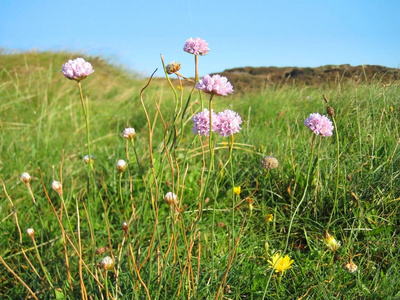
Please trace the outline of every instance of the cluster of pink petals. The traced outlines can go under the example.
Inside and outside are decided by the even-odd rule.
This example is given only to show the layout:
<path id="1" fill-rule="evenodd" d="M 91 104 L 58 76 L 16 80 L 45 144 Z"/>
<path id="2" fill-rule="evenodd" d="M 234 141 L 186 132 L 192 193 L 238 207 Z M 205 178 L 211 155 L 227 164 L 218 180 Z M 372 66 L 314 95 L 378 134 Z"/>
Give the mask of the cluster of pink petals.
<path id="1" fill-rule="evenodd" d="M 241 129 L 240 125 L 242 122 L 240 115 L 232 110 L 226 109 L 226 110 L 217 114 L 212 111 L 212 131 L 217 133 L 224 137 L 228 137 L 235 133 L 238 133 Z M 205 109 L 203 111 L 196 114 L 192 119 L 194 124 L 192 129 L 195 134 L 197 134 L 209 136 L 210 130 L 209 114 L 209 110 Z"/>
<path id="2" fill-rule="evenodd" d="M 192 130 L 195 134 L 197 134 L 209 136 L 210 128 L 210 114 L 208 109 L 204 108 L 204 110 L 203 111 L 198 113 L 192 117 L 192 120 L 194 124 Z M 215 131 L 217 118 L 217 114 L 215 114 L 212 110 L 212 126 L 213 131 Z"/>
<path id="3" fill-rule="evenodd" d="M 333 126 L 332 122 L 329 118 L 324 115 L 320 115 L 319 113 L 312 113 L 304 122 L 305 125 L 317 135 L 322 135 L 323 137 L 327 137 L 332 136 L 334 127 Z"/>
<path id="4" fill-rule="evenodd" d="M 200 38 L 196 37 L 195 39 L 191 38 L 188 39 L 185 44 L 183 50 L 186 52 L 196 55 L 205 55 L 209 52 L 208 43 L 204 40 Z"/>
<path id="5" fill-rule="evenodd" d="M 62 66 L 62 71 L 65 77 L 71 80 L 81 81 L 94 72 L 92 65 L 88 62 L 87 62 L 82 58 L 77 58 L 73 60 L 70 60 Z"/>
<path id="6" fill-rule="evenodd" d="M 216 125 L 215 132 L 219 133 L 221 136 L 226 137 L 230 136 L 235 133 L 238 133 L 241 129 L 240 125 L 242 122 L 241 116 L 237 113 L 236 112 L 229 109 L 226 109 L 226 110 L 217 114 L 217 120 Z"/>
<path id="7" fill-rule="evenodd" d="M 196 84 L 196 88 L 206 93 L 216 95 L 225 96 L 229 94 L 229 93 L 233 93 L 233 87 L 226 77 L 225 77 L 218 75 L 209 76 L 211 75 L 206 75 Z"/>

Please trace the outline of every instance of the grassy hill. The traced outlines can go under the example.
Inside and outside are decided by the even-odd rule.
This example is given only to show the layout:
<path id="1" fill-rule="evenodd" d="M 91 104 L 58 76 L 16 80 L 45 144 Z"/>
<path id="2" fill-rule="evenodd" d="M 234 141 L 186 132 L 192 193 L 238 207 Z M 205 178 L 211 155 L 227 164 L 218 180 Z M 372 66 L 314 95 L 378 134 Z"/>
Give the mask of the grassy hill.
<path id="1" fill-rule="evenodd" d="M 91 153 L 95 156 L 92 169 L 82 159 L 88 152 L 85 121 L 77 83 L 66 79 L 61 73 L 61 67 L 67 60 L 82 55 L 67 53 L 32 53 L 0 55 L 0 176 L 2 187 L 0 194 L 0 298 L 9 299 L 168 299 L 387 299 L 399 297 L 399 243 L 400 155 L 399 83 L 393 79 L 389 85 L 383 84 L 383 77 L 376 76 L 376 81 L 342 80 L 327 85 L 290 83 L 293 71 L 284 84 L 274 83 L 222 97 L 215 96 L 212 101 L 215 112 L 232 109 L 242 117 L 242 131 L 228 138 L 213 134 L 211 152 L 208 137 L 193 134 L 191 117 L 209 105 L 209 96 L 192 90 L 192 86 L 170 87 L 166 80 L 155 80 L 140 94 L 147 81 L 95 57 L 82 56 L 93 65 L 95 72 L 82 82 L 84 101 L 88 108 Z M 328 104 L 335 110 L 333 137 L 316 136 L 303 122 L 312 113 L 326 114 Z M 262 168 L 259 161 L 266 156 L 275 156 L 279 162 L 278 168 L 267 170 Z M 325 229 L 342 243 L 335 251 L 326 245 Z M 126 127 L 135 127 L 135 141 L 127 141 L 120 135 Z M 167 191 L 177 194 L 177 202 L 170 206 L 163 200 Z M 118 159 L 125 159 L 129 166 L 121 174 L 115 167 Z M 29 187 L 20 180 L 22 172 L 28 172 L 32 177 Z M 106 270 L 100 265 L 106 255 L 115 263 Z M 51 188 L 54 180 L 62 183 L 62 194 Z M 33 238 L 26 233 L 27 227 L 36 230 Z M 357 271 L 347 268 L 350 263 L 357 265 Z M 281 261 L 280 254 L 291 259 Z"/>

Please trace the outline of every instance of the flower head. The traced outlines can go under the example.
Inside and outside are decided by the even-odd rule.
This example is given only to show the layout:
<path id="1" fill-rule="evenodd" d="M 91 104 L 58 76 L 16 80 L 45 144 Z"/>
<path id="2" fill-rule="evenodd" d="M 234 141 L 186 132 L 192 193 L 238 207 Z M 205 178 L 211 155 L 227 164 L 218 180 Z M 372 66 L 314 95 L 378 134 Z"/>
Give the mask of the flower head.
<path id="1" fill-rule="evenodd" d="M 31 180 L 31 177 L 29 173 L 25 172 L 23 173 L 22 173 L 20 177 L 21 181 L 25 183 L 25 184 L 29 184 Z"/>
<path id="2" fill-rule="evenodd" d="M 240 125 L 242 122 L 241 116 L 237 113 L 229 109 L 226 109 L 226 110 L 217 114 L 217 120 L 215 126 L 216 124 L 215 132 L 219 133 L 221 136 L 226 137 L 230 136 L 235 133 L 238 133 L 241 129 Z"/>
<path id="3" fill-rule="evenodd" d="M 169 63 L 166 67 L 166 70 L 168 74 L 172 74 L 178 72 L 180 70 L 181 66 L 182 65 L 178 62 L 173 62 Z"/>
<path id="4" fill-rule="evenodd" d="M 130 140 L 132 140 L 135 136 L 136 135 L 135 130 L 134 128 L 125 128 L 122 133 L 122 135 L 125 139 Z"/>
<path id="5" fill-rule="evenodd" d="M 351 261 L 348 263 L 344 263 L 342 266 L 347 272 L 352 273 L 356 272 L 358 268 L 358 266 L 352 262 Z"/>
<path id="6" fill-rule="evenodd" d="M 274 215 L 272 214 L 267 214 L 265 218 L 265 219 L 267 223 L 273 221 Z"/>
<path id="7" fill-rule="evenodd" d="M 275 157 L 271 156 L 266 156 L 261 160 L 261 164 L 262 168 L 269 170 L 270 169 L 274 169 L 278 167 L 279 166 L 279 162 L 278 161 Z"/>
<path id="8" fill-rule="evenodd" d="M 117 170 L 121 173 L 124 172 L 127 166 L 127 162 L 126 164 L 125 160 L 121 159 L 119 161 L 118 159 L 116 166 Z"/>
<path id="9" fill-rule="evenodd" d="M 105 257 L 101 260 L 101 264 L 100 262 L 102 268 L 106 271 L 107 271 L 111 270 L 114 266 L 114 261 L 111 257 L 107 256 Z"/>
<path id="10" fill-rule="evenodd" d="M 275 272 L 279 272 L 283 273 L 286 270 L 291 268 L 291 264 L 294 262 L 287 254 L 284 258 L 280 253 L 276 252 L 272 257 L 272 260 L 268 260 L 268 262 L 270 265 L 269 269 L 270 268 L 275 269 Z"/>
<path id="11" fill-rule="evenodd" d="M 57 181 L 53 181 L 52 184 L 52 189 L 56 191 L 59 195 L 61 198 L 63 193 L 62 187 L 62 184 L 61 183 Z"/>
<path id="12" fill-rule="evenodd" d="M 322 117 L 319 113 L 312 113 L 304 122 L 305 125 L 317 135 L 321 135 L 325 137 L 333 136 L 332 135 L 332 133 L 334 128 L 332 123 L 330 119 L 323 115 Z"/>
<path id="13" fill-rule="evenodd" d="M 233 87 L 226 77 L 225 77 L 218 75 L 209 76 L 211 75 L 205 75 L 204 77 L 197 82 L 196 87 L 197 89 L 201 90 L 206 93 L 216 95 L 225 96 L 234 92 Z"/>
<path id="14" fill-rule="evenodd" d="M 327 230 L 325 230 L 324 235 L 324 237 L 325 243 L 329 250 L 333 251 L 334 252 L 338 250 L 341 244 L 341 242 L 336 240 L 331 234 L 329 234 Z"/>
<path id="15" fill-rule="evenodd" d="M 234 188 L 234 194 L 236 195 L 240 195 L 241 191 L 241 187 L 239 186 L 235 187 Z"/>
<path id="16" fill-rule="evenodd" d="M 166 193 L 164 197 L 164 201 L 169 205 L 171 206 L 175 204 L 176 206 L 177 202 L 177 195 L 171 192 L 167 192 L 169 193 Z"/>
<path id="17" fill-rule="evenodd" d="M 204 110 L 203 111 L 198 113 L 192 117 L 193 125 L 192 131 L 196 134 L 204 135 L 209 136 L 210 132 L 210 117 L 209 119 L 210 114 L 208 109 L 204 108 Z M 217 115 L 213 111 L 212 113 L 212 131 L 215 131 L 218 121 Z"/>
<path id="18" fill-rule="evenodd" d="M 34 236 L 35 232 L 33 228 L 28 228 L 26 231 L 28 235 L 32 238 L 34 238 Z"/>
<path id="19" fill-rule="evenodd" d="M 186 52 L 196 55 L 205 55 L 209 52 L 208 43 L 204 40 L 200 38 L 196 37 L 195 39 L 191 38 L 187 39 L 183 49 Z"/>
<path id="20" fill-rule="evenodd" d="M 62 71 L 65 77 L 71 80 L 75 80 L 79 82 L 80 81 L 84 79 L 89 75 L 93 73 L 94 71 L 91 64 L 87 62 L 82 58 L 77 58 L 73 60 L 70 60 L 62 66 Z"/>
<path id="21" fill-rule="evenodd" d="M 83 159 L 86 164 L 89 164 L 89 161 L 92 165 L 94 161 L 93 155 L 90 155 L 90 159 L 89 160 L 89 155 L 85 155 Z"/>

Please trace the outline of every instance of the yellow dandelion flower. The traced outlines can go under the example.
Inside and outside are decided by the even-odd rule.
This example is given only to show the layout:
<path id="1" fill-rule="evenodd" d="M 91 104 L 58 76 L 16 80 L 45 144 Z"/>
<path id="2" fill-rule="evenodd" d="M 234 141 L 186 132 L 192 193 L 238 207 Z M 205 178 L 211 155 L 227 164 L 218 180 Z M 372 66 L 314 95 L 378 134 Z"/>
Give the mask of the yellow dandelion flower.
<path id="1" fill-rule="evenodd" d="M 287 255 L 284 257 L 279 253 L 277 252 L 272 256 L 272 260 L 268 260 L 268 262 L 270 265 L 269 269 L 270 268 L 275 269 L 275 272 L 280 272 L 282 273 L 287 270 L 291 268 L 291 266 L 294 261 Z"/>
<path id="2" fill-rule="evenodd" d="M 391 112 L 393 112 L 394 109 L 393 106 L 391 106 L 389 107 Z"/>
<path id="3" fill-rule="evenodd" d="M 324 237 L 325 243 L 329 250 L 333 251 L 334 252 L 338 250 L 341 244 L 341 242 L 336 240 L 331 234 L 329 234 L 327 230 L 325 230 L 324 235 Z"/>
<path id="4" fill-rule="evenodd" d="M 239 195 L 241 192 L 241 188 L 239 185 L 238 187 L 234 187 L 234 193 L 235 195 Z"/>
<path id="5" fill-rule="evenodd" d="M 265 219 L 267 223 L 273 221 L 274 216 L 272 215 L 274 214 L 267 214 L 265 218 Z"/>

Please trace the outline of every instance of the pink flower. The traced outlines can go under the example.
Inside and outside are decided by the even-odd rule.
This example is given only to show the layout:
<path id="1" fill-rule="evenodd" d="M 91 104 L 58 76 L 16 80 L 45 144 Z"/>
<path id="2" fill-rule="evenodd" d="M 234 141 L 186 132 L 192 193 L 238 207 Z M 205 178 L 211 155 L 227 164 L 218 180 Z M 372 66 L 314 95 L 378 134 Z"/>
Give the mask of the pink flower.
<path id="1" fill-rule="evenodd" d="M 80 81 L 84 79 L 89 75 L 93 73 L 94 71 L 91 64 L 87 62 L 82 58 L 77 58 L 73 60 L 70 60 L 62 66 L 62 71 L 65 77 L 71 80 L 75 80 L 79 82 Z"/>
<path id="2" fill-rule="evenodd" d="M 233 93 L 233 87 L 226 77 L 225 77 L 218 75 L 209 76 L 211 75 L 206 75 L 196 84 L 196 88 L 210 94 L 217 95 L 225 96 L 230 93 Z"/>
<path id="3" fill-rule="evenodd" d="M 209 118 L 210 114 L 208 109 L 204 108 L 205 109 L 201 112 L 200 112 L 193 116 L 192 120 L 194 124 L 192 130 L 195 134 L 197 134 L 209 136 L 210 132 L 210 122 Z M 216 127 L 218 124 L 218 119 L 217 115 L 213 111 L 212 113 L 212 130 L 215 131 Z"/>
<path id="4" fill-rule="evenodd" d="M 214 131 L 220 134 L 221 136 L 226 137 L 230 136 L 235 133 L 238 133 L 241 129 L 240 125 L 242 122 L 241 116 L 237 113 L 236 112 L 229 109 L 224 110 L 226 111 L 220 112 L 219 112 L 217 116 L 218 120 L 216 123 L 216 127 Z"/>
<path id="5" fill-rule="evenodd" d="M 332 136 L 333 130 L 334 128 L 332 123 L 331 120 L 324 115 L 322 116 L 318 113 L 312 113 L 304 122 L 305 125 L 317 135 L 321 134 L 322 136 L 327 137 Z"/>
<path id="6" fill-rule="evenodd" d="M 208 43 L 204 40 L 200 38 L 194 38 L 196 39 L 190 38 L 186 41 L 186 42 L 183 49 L 186 52 L 196 55 L 205 55 L 209 52 Z"/>

